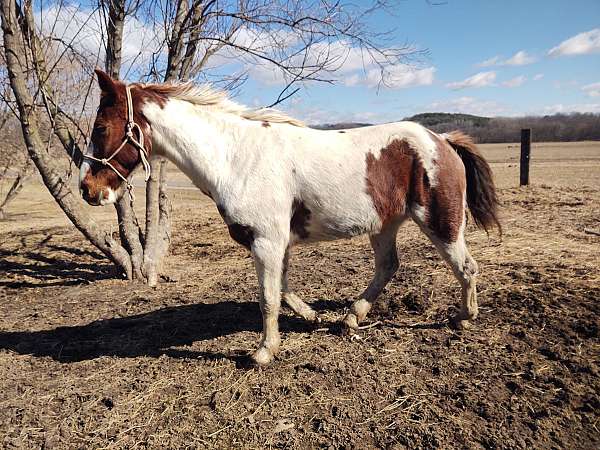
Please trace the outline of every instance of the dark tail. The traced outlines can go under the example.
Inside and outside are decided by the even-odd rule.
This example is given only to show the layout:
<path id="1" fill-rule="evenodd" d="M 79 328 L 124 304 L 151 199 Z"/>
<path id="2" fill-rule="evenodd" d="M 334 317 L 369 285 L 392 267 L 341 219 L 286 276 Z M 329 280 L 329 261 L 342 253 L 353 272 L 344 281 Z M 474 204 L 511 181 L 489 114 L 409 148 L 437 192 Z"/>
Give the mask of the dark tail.
<path id="1" fill-rule="evenodd" d="M 478 150 L 471 137 L 459 131 L 453 131 L 445 135 L 446 139 L 459 155 L 462 160 L 466 170 L 467 190 L 467 203 L 476 225 L 488 231 L 496 225 L 501 235 L 502 233 L 502 228 L 498 218 L 498 208 L 499 204 L 491 170 L 487 162 Z"/>

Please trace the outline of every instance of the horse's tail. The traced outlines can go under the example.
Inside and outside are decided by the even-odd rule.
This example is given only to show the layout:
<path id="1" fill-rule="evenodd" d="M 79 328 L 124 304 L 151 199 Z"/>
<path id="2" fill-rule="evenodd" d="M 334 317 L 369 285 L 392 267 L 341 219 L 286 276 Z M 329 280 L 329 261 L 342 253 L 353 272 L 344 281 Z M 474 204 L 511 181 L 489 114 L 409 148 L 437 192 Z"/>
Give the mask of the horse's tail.
<path id="1" fill-rule="evenodd" d="M 501 235 L 502 233 L 502 228 L 498 218 L 498 208 L 499 204 L 493 179 L 491 168 L 479 151 L 471 137 L 459 131 L 454 131 L 443 135 L 449 143 L 456 151 L 462 160 L 465 167 L 467 186 L 467 203 L 476 225 L 484 229 L 488 232 L 493 226 L 497 226 Z"/>

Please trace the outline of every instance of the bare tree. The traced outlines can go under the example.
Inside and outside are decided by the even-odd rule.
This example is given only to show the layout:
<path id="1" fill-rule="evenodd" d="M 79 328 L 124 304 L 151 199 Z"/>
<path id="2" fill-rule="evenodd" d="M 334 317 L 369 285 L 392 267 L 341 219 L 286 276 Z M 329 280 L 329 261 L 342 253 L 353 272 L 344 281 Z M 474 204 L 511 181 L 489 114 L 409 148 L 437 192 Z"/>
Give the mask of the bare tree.
<path id="1" fill-rule="evenodd" d="M 59 205 L 75 226 L 97 247 L 120 267 L 131 277 L 131 266 L 128 253 L 109 233 L 103 230 L 88 216 L 84 213 L 83 202 L 72 190 L 66 179 L 62 176 L 56 160 L 46 150 L 47 145 L 42 138 L 36 102 L 30 90 L 30 84 L 27 75 L 31 70 L 32 53 L 36 53 L 36 46 L 30 47 L 31 41 L 26 41 L 23 29 L 28 27 L 22 11 L 15 2 L 2 0 L 1 5 L 2 28 L 7 71 L 17 107 L 24 139 L 28 153 L 41 175 L 44 183 Z M 25 11 L 31 11 L 31 4 L 24 4 Z M 43 90 L 43 81 L 39 87 Z M 44 63 L 41 59 L 36 63 Z"/>
<path id="2" fill-rule="evenodd" d="M 30 0 L 19 1 L 1 0 L 2 5 L 2 25 L 6 66 L 16 103 L 27 150 L 51 193 L 67 215 L 88 239 L 116 263 L 128 278 L 156 284 L 170 241 L 171 206 L 166 191 L 166 162 L 161 159 L 152 159 L 152 173 L 146 189 L 146 216 L 143 230 L 134 212 L 130 197 L 124 196 L 116 206 L 119 229 L 119 239 L 96 225 L 83 211 L 79 197 L 72 192 L 67 179 L 62 178 L 59 165 L 46 151 L 54 135 L 76 166 L 81 162 L 82 153 L 79 147 L 85 136 L 80 119 L 90 120 L 91 113 L 84 117 L 90 87 L 88 83 L 79 117 L 63 103 L 56 82 L 57 68 L 66 57 L 78 64 L 81 69 L 90 70 L 103 55 L 83 51 L 75 44 L 77 33 L 90 27 L 89 21 L 99 24 L 106 71 L 117 79 L 127 64 L 126 73 L 136 73 L 141 79 L 168 82 L 191 79 L 215 82 L 228 89 L 238 87 L 259 68 L 269 67 L 268 73 L 277 73 L 283 85 L 273 105 L 284 101 L 298 91 L 304 82 L 335 82 L 335 72 L 357 53 L 366 65 L 379 71 L 381 83 L 386 84 L 389 69 L 416 53 L 413 48 L 387 46 L 386 34 L 368 29 L 364 18 L 390 5 L 386 1 L 377 0 L 362 6 L 343 1 L 307 0 L 99 0 L 97 12 L 93 10 L 72 39 L 68 39 L 36 24 Z M 145 45 L 151 47 L 152 58 L 141 58 L 142 50 L 124 60 L 123 39 L 133 39 L 125 24 L 134 22 L 144 27 L 144 34 L 152 35 Z M 41 131 L 46 121 L 51 131 L 45 142 Z M 232 71 L 226 75 L 219 74 L 219 68 L 225 66 Z"/>

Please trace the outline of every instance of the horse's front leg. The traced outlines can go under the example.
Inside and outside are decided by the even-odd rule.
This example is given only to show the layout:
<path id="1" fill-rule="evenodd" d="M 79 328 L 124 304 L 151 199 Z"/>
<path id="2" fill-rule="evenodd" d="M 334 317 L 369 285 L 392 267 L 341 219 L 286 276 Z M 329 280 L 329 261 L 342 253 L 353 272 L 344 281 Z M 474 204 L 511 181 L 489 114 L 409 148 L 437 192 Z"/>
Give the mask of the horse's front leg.
<path id="1" fill-rule="evenodd" d="M 260 306 L 263 318 L 263 333 L 259 348 L 253 353 L 252 358 L 257 365 L 262 366 L 269 364 L 277 353 L 280 345 L 280 338 L 278 326 L 278 318 L 280 307 L 282 269 L 287 242 L 279 242 L 258 237 L 252 244 L 252 251 L 259 282 L 260 296 Z"/>

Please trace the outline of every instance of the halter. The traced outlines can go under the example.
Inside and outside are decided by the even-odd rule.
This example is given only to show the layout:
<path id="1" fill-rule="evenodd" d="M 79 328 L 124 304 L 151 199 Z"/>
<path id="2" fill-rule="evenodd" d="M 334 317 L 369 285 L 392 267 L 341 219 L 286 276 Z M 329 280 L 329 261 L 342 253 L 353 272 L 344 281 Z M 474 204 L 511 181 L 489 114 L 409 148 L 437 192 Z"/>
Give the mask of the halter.
<path id="1" fill-rule="evenodd" d="M 144 146 L 144 136 L 140 126 L 134 121 L 133 114 L 133 104 L 130 86 L 126 86 L 127 108 L 127 118 L 126 133 L 121 143 L 115 151 L 107 158 L 97 158 L 91 155 L 84 155 L 85 158 L 101 163 L 102 165 L 110 167 L 126 184 L 132 200 L 133 200 L 133 186 L 126 177 L 119 172 L 110 161 L 120 152 L 127 143 L 132 144 L 139 152 L 140 158 L 144 167 L 145 173 L 145 181 L 147 182 L 151 174 L 151 167 L 148 158 L 148 153 Z M 139 136 L 139 141 L 135 136 L 133 130 L 137 129 Z"/>

